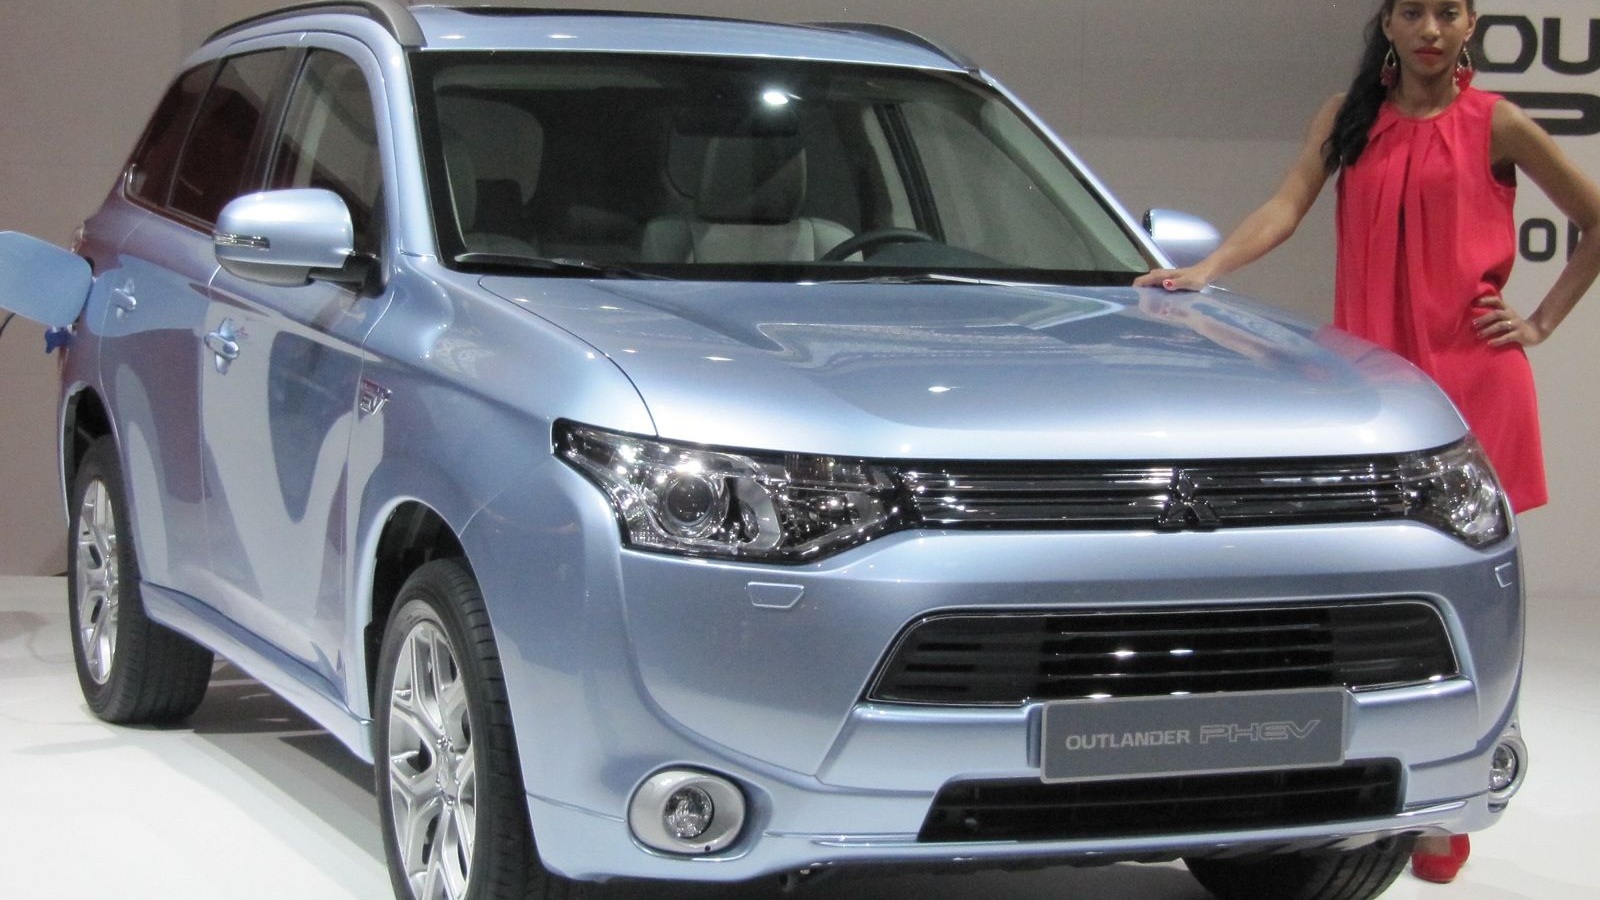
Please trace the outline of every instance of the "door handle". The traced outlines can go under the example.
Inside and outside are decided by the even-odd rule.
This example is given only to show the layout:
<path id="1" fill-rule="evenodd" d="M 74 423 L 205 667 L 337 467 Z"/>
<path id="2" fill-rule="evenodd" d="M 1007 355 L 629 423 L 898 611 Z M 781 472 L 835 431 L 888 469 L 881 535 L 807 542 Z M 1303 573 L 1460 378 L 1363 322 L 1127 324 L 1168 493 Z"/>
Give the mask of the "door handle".
<path id="1" fill-rule="evenodd" d="M 207 334 L 203 342 L 214 355 L 214 363 L 218 372 L 225 374 L 229 366 L 239 355 L 240 349 L 234 329 L 234 322 L 230 319 L 225 319 L 219 326 L 217 330 Z"/>
<path id="2" fill-rule="evenodd" d="M 110 293 L 110 301 L 116 309 L 119 317 L 136 310 L 138 302 L 130 284 L 112 289 Z"/>

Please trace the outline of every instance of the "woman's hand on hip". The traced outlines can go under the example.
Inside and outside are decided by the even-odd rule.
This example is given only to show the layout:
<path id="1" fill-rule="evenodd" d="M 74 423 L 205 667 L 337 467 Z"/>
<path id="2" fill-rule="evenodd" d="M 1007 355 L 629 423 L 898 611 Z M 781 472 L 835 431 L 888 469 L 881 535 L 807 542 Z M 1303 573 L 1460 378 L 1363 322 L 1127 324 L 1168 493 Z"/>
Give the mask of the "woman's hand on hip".
<path id="1" fill-rule="evenodd" d="M 1530 347 L 1542 343 L 1547 336 L 1540 328 L 1522 316 L 1506 303 L 1503 297 L 1489 294 L 1475 301 L 1474 306 L 1481 314 L 1474 318 L 1474 326 L 1480 338 L 1493 347 L 1515 345 Z"/>

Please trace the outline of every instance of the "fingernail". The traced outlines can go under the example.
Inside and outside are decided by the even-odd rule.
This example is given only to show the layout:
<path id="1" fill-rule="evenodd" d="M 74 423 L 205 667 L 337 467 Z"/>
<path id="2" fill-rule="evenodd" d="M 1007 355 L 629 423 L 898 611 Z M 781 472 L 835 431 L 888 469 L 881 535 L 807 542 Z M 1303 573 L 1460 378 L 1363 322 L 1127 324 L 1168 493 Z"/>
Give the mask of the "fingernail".
<path id="1" fill-rule="evenodd" d="M 1169 291 L 1175 290 L 1176 286 L 1175 280 L 1170 279 L 1165 279 L 1162 283 L 1163 288 Z"/>

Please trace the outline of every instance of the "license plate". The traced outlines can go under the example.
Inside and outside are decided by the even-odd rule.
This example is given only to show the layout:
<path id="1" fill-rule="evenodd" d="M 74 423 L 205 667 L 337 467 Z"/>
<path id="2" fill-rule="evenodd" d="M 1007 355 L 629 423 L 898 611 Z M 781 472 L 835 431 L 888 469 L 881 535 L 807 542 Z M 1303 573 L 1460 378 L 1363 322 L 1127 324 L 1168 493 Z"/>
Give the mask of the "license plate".
<path id="1" fill-rule="evenodd" d="M 1192 774 L 1337 765 L 1344 761 L 1344 731 L 1347 693 L 1341 688 L 1052 702 L 1043 707 L 1041 762 L 1043 780 L 1049 782 Z"/>

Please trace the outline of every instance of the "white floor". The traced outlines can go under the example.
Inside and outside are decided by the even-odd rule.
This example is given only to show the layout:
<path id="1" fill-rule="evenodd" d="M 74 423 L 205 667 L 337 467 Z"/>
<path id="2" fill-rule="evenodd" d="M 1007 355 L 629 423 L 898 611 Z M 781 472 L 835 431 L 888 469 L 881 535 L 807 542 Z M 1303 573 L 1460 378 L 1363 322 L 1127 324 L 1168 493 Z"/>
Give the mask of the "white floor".
<path id="1" fill-rule="evenodd" d="M 11 787 L 0 794 L 0 897 L 50 898 L 339 900 L 389 897 L 369 772 L 333 739 L 237 670 L 221 664 L 200 712 L 183 728 L 112 728 L 88 714 L 75 682 L 60 578 L 0 578 L 0 770 Z M 1531 603 L 1528 665 L 1522 704 L 1524 732 L 1533 752 L 1532 779 L 1499 826 L 1476 837 L 1472 860 L 1454 885 L 1435 887 L 1403 874 L 1385 900 L 1571 900 L 1600 897 L 1600 782 L 1589 775 L 1600 739 L 1600 661 L 1594 650 L 1600 617 L 1595 600 L 1540 600 Z M 1099 869 L 1055 869 L 1019 874 L 984 873 L 943 877 L 847 875 L 803 886 L 795 896 L 817 900 L 954 900 L 958 898 L 1164 900 L 1205 900 L 1182 867 L 1121 865 Z M 726 900 L 781 897 L 775 882 L 732 889 L 672 889 L 657 896 Z"/>

